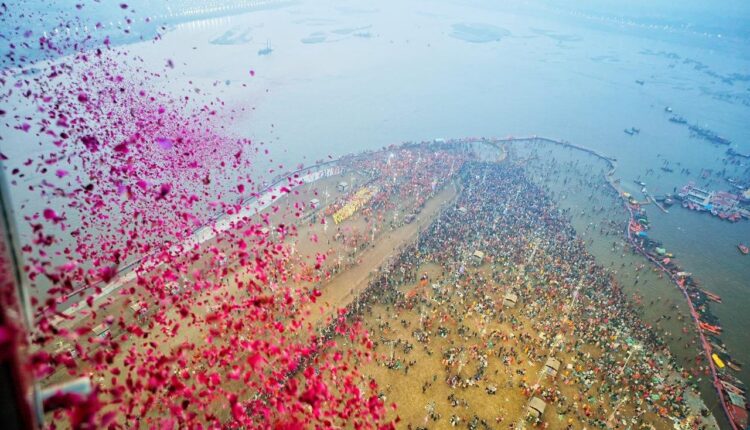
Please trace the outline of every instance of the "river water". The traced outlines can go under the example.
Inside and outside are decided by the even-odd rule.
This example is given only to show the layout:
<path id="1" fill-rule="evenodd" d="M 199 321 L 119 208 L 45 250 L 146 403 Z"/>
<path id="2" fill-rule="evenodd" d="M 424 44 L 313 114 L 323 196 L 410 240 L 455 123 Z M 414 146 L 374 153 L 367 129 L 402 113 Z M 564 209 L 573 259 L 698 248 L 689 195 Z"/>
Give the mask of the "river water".
<path id="1" fill-rule="evenodd" d="M 610 20 L 541 7 L 531 2 L 503 2 L 503 6 L 453 2 L 351 2 L 321 1 L 178 25 L 156 43 L 144 42 L 125 47 L 156 68 L 173 58 L 176 70 L 164 77 L 163 87 L 178 94 L 199 87 L 205 100 L 218 95 L 231 107 L 248 107 L 247 115 L 229 124 L 236 133 L 267 143 L 274 161 L 290 169 L 296 164 L 401 142 L 439 137 L 540 135 L 567 140 L 617 158 L 622 187 L 636 193 L 641 188 L 632 181 L 643 180 L 652 194 L 667 193 L 691 180 L 712 189 L 729 189 L 729 185 L 718 177 L 700 178 L 701 169 L 727 170 L 727 176 L 750 177 L 747 165 L 724 165 L 725 149 L 690 137 L 687 127 L 671 123 L 664 107 L 733 141 L 737 150 L 750 153 L 750 47 L 740 39 Z M 724 340 L 738 360 L 748 364 L 741 378 L 750 382 L 750 295 L 750 258 L 737 252 L 737 242 L 750 242 L 750 221 L 732 224 L 675 207 L 665 214 L 650 206 L 651 236 L 664 242 L 665 247 L 710 290 L 724 297 L 724 304 L 712 306 L 725 328 Z M 653 297 L 679 299 L 669 284 L 653 282 Z M 662 160 L 669 160 L 674 173 L 661 172 Z M 631 126 L 642 130 L 634 137 L 622 132 Z M 268 43 L 274 49 L 270 55 L 257 55 Z M 593 251 L 605 259 L 607 245 Z M 25 202 L 24 195 L 15 195 L 15 205 Z"/>

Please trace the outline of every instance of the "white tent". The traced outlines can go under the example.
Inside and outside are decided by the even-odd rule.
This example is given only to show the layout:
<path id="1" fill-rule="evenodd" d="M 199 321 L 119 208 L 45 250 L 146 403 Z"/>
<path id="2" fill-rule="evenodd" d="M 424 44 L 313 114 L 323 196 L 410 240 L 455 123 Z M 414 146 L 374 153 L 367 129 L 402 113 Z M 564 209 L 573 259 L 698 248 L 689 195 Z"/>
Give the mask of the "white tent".
<path id="1" fill-rule="evenodd" d="M 508 292 L 505 296 L 503 300 L 503 306 L 506 307 L 513 307 L 517 304 L 518 298 L 517 294 L 516 294 L 512 292 Z"/>
<path id="2" fill-rule="evenodd" d="M 548 375 L 553 376 L 554 376 L 558 373 L 561 363 L 561 362 L 553 357 L 550 357 L 545 364 L 545 371 Z"/>
<path id="3" fill-rule="evenodd" d="M 103 323 L 96 326 L 91 329 L 92 333 L 97 337 L 102 338 L 106 337 L 109 333 L 110 329 L 108 325 L 104 323 Z"/>
<path id="4" fill-rule="evenodd" d="M 477 264 L 481 264 L 484 261 L 485 255 L 482 251 L 476 250 L 473 254 L 472 256 Z"/>
<path id="5" fill-rule="evenodd" d="M 546 403 L 541 399 L 537 397 L 533 397 L 530 401 L 527 410 L 527 417 L 536 420 L 541 420 L 544 412 L 546 408 Z"/>

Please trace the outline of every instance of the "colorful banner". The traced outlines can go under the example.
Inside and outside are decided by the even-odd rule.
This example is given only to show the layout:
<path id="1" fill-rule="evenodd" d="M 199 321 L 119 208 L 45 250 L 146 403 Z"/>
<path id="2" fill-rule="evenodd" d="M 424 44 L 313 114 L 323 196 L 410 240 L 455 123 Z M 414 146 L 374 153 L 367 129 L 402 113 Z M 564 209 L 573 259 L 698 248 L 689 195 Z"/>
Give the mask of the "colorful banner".
<path id="1" fill-rule="evenodd" d="M 351 199 L 340 209 L 332 215 L 335 224 L 338 224 L 349 218 L 358 210 L 370 201 L 375 194 L 375 189 L 369 187 L 365 187 L 357 191 Z"/>

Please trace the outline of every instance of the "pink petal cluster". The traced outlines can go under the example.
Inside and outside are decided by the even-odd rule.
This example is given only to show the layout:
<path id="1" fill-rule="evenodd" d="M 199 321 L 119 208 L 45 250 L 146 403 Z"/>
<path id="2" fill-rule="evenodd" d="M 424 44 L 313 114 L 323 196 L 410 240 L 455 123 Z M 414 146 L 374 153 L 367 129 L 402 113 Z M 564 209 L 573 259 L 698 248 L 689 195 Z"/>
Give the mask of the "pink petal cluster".
<path id="1" fill-rule="evenodd" d="M 123 428 L 325 428 L 348 425 L 358 428 L 391 428 L 376 384 L 359 373 L 355 363 L 371 359 L 371 344 L 363 327 L 342 320 L 328 321 L 349 339 L 345 348 L 334 340 L 319 340 L 305 310 L 321 293 L 310 286 L 321 280 L 312 267 L 320 269 L 326 257 L 320 253 L 311 264 L 294 258 L 285 239 L 297 236 L 295 225 L 272 225 L 267 217 L 244 216 L 224 231 L 215 228 L 216 217 L 242 213 L 242 199 L 259 194 L 261 186 L 254 181 L 256 157 L 270 153 L 251 141 L 227 132 L 227 126 L 243 109 L 229 109 L 220 99 L 207 101 L 161 91 L 159 82 L 175 65 L 171 58 L 161 70 L 150 70 L 141 59 L 113 46 L 110 35 L 97 45 L 86 40 L 38 38 L 27 28 L 2 28 L 4 40 L 17 40 L 37 55 L 35 59 L 17 53 L 13 44 L 2 62 L 3 144 L 27 144 L 32 158 L 15 159 L 1 154 L 14 191 L 24 196 L 20 211 L 26 239 L 22 245 L 23 270 L 32 288 L 35 327 L 28 370 L 43 385 L 88 375 L 95 387 L 89 396 L 59 393 L 47 400 L 47 428 Z M 112 6 L 125 22 L 150 21 L 125 3 Z M 70 26 L 86 8 L 82 2 L 60 19 Z M 14 333 L 0 326 L 0 351 L 6 351 Z M 214 230 L 215 239 L 201 244 L 193 240 L 200 229 Z M 290 194 L 301 181 L 291 176 L 280 194 Z M 12 6 L 1 11 L 5 19 L 17 18 Z M 24 12 L 25 23 L 39 17 Z"/>

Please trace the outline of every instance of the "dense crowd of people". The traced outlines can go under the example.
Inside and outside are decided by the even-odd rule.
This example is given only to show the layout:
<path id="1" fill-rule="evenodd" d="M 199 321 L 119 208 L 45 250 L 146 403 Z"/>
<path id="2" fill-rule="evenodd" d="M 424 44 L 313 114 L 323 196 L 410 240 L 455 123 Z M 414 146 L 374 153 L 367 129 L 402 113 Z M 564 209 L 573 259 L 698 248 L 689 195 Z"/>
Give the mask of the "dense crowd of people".
<path id="1" fill-rule="evenodd" d="M 444 374 L 421 381 L 422 393 L 427 395 L 439 379 L 452 391 L 446 402 L 467 412 L 449 413 L 429 402 L 425 422 L 448 419 L 452 426 L 487 427 L 503 422 L 513 428 L 507 416 L 490 417 L 472 407 L 470 398 L 495 395 L 504 388 L 522 393 L 524 398 L 539 397 L 553 407 L 563 428 L 624 428 L 633 424 L 643 428 L 658 422 L 671 429 L 672 421 L 687 421 L 698 427 L 701 414 L 689 410 L 684 400 L 684 391 L 692 388 L 678 375 L 665 342 L 641 320 L 636 309 L 608 270 L 598 265 L 572 227 L 565 212 L 558 209 L 544 191 L 525 177 L 522 168 L 506 164 L 471 162 L 463 165 L 458 178 L 462 191 L 455 205 L 445 209 L 412 245 L 404 247 L 377 275 L 366 292 L 348 310 L 350 315 L 363 314 L 382 351 L 391 351 L 380 364 L 406 378 L 416 366 L 431 366 L 422 360 L 438 362 Z M 552 356 L 564 363 L 555 380 L 548 381 L 531 373 Z M 517 297 L 518 307 L 503 306 L 503 299 L 510 292 Z M 551 420 L 537 419 L 540 425 L 549 427 Z M 439 268 L 429 275 L 423 269 L 430 266 Z M 423 358 L 412 358 L 415 350 Z M 403 407 L 409 402 L 397 402 Z"/>

